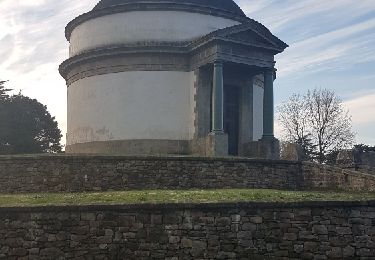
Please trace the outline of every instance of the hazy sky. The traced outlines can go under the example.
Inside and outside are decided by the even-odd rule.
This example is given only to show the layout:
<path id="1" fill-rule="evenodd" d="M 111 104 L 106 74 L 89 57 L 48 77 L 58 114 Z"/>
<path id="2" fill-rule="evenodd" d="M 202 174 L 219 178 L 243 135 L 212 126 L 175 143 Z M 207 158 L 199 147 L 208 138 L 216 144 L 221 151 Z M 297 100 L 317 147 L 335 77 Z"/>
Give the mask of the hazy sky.
<path id="1" fill-rule="evenodd" d="M 277 56 L 278 79 L 275 83 L 275 94 L 276 104 L 285 100 L 293 93 L 304 93 L 309 89 L 317 87 L 332 89 L 343 99 L 353 117 L 353 125 L 357 135 L 357 143 L 375 144 L 375 0 L 236 0 L 248 16 L 257 20 L 265 25 L 276 35 L 291 46 L 282 54 Z M 71 20 L 80 14 L 89 11 L 99 0 L 0 0 L 0 80 L 10 80 L 7 86 L 17 91 L 22 90 L 23 94 L 37 99 L 47 106 L 52 115 L 55 115 L 64 134 L 66 131 L 66 86 L 58 71 L 58 65 L 68 57 L 68 44 L 64 36 L 64 27 Z"/>

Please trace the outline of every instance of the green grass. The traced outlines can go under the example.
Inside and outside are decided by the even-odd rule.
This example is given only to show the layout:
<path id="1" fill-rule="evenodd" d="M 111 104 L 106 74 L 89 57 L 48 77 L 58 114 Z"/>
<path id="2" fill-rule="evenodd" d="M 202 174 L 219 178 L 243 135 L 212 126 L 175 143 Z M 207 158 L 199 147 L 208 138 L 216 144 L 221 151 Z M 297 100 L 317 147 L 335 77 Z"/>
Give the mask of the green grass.
<path id="1" fill-rule="evenodd" d="M 66 193 L 60 194 L 52 193 L 9 195 L 0 195 L 0 207 L 28 206 L 69 205 L 122 204 L 151 203 L 205 203 L 228 202 L 289 202 L 312 201 L 352 201 L 375 200 L 375 193 L 353 193 L 341 192 L 303 191 L 288 191 L 270 190 L 248 189 L 225 189 L 221 190 L 194 190 L 174 191 L 170 190 L 138 191 L 112 192 L 82 193 Z"/>

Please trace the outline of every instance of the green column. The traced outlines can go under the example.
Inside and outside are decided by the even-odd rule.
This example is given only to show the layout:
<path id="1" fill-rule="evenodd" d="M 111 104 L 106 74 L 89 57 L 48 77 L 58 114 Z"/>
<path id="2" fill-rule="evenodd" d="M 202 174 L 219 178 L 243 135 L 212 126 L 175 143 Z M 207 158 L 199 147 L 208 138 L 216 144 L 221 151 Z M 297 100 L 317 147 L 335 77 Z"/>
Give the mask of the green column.
<path id="1" fill-rule="evenodd" d="M 224 96 L 223 74 L 223 62 L 221 61 L 215 61 L 214 64 L 213 86 L 212 97 L 212 132 L 215 133 L 224 133 L 223 118 L 224 109 L 223 107 L 224 103 L 224 99 L 223 94 Z"/>
<path id="2" fill-rule="evenodd" d="M 274 95 L 273 91 L 274 73 L 274 69 L 272 68 L 273 69 L 268 69 L 264 71 L 264 90 L 263 111 L 263 138 L 274 138 Z"/>

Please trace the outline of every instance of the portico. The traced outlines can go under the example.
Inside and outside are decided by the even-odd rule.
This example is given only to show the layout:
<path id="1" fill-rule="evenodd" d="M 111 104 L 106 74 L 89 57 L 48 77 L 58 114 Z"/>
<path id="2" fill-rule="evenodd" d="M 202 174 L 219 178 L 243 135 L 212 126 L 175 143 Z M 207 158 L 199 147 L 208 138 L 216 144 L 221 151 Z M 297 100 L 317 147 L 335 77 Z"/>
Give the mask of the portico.
<path id="1" fill-rule="evenodd" d="M 275 77 L 275 68 L 265 68 L 249 69 L 247 77 L 251 80 L 237 84 L 232 84 L 230 79 L 224 80 L 224 60 L 216 60 L 213 64 L 213 82 L 211 100 L 212 107 L 211 112 L 212 117 L 210 139 L 216 145 L 212 148 L 211 152 L 217 156 L 234 155 L 251 156 L 255 156 L 256 151 L 250 151 L 244 147 L 251 145 L 255 145 L 254 141 L 261 143 L 266 142 L 275 142 L 274 129 L 274 103 L 273 84 Z M 262 139 L 258 140 L 254 140 L 251 131 L 253 120 L 250 119 L 254 109 L 252 97 L 253 79 L 256 76 L 260 76 L 264 78 L 264 89 L 262 121 L 263 125 Z M 233 105 L 233 109 L 227 108 Z M 225 81 L 229 84 L 224 85 Z M 254 73 L 260 73 L 255 76 Z M 216 144 L 222 142 L 221 145 Z"/>
<path id="2" fill-rule="evenodd" d="M 282 51 L 285 45 L 276 45 L 266 37 L 262 38 L 254 32 L 250 25 L 239 25 L 219 31 L 210 38 L 206 38 L 206 44 L 201 44 L 201 53 L 210 53 L 209 62 L 202 64 L 197 68 L 199 77 L 206 77 L 206 80 L 199 81 L 198 88 L 204 88 L 206 92 L 210 91 L 210 83 L 212 85 L 210 94 L 203 95 L 200 91 L 198 95 L 206 96 L 205 104 L 211 103 L 209 115 L 211 119 L 210 130 L 207 136 L 206 155 L 216 156 L 234 155 L 273 158 L 278 158 L 278 143 L 274 136 L 274 99 L 273 86 L 276 74 L 274 55 Z M 254 96 L 255 81 L 259 81 L 257 92 L 261 88 L 262 107 L 255 107 Z M 207 107 L 199 106 L 199 99 L 196 114 L 199 124 L 208 126 L 207 121 L 199 121 L 201 114 L 208 114 Z M 198 125 L 196 129 L 196 139 L 203 137 L 208 133 L 200 131 L 202 127 Z M 261 136 L 254 134 L 254 125 L 261 130 Z M 207 74 L 202 76 L 202 72 Z M 211 76 L 212 81 L 208 80 Z"/>

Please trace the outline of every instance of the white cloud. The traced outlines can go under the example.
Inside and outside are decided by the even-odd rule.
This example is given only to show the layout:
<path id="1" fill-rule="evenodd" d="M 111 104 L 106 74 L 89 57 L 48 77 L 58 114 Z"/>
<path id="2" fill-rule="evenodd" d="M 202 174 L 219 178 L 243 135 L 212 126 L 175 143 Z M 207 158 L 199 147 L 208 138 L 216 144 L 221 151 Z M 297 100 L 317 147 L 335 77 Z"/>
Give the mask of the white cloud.
<path id="1" fill-rule="evenodd" d="M 0 61 L 0 80 L 9 80 L 8 87 L 14 89 L 16 93 L 20 90 L 26 95 L 37 99 L 47 106 L 52 115 L 56 116 L 63 134 L 66 134 L 66 88 L 65 83 L 58 72 L 58 65 L 68 57 L 68 43 L 65 38 L 64 33 L 64 28 L 67 23 L 75 17 L 91 9 L 97 1 L 95 0 L 84 1 L 68 0 L 63 1 L 57 0 L 0 0 L 0 54 L 2 59 Z"/>
<path id="2" fill-rule="evenodd" d="M 279 77 L 284 77 L 301 71 L 305 74 L 329 69 L 333 70 L 343 68 L 348 68 L 356 64 L 371 61 L 375 61 L 375 49 L 367 46 L 375 46 L 375 18 L 360 23 L 307 39 L 294 44 L 282 54 L 278 56 Z"/>
<path id="3" fill-rule="evenodd" d="M 282 33 L 282 39 L 291 45 L 283 54 L 277 56 L 277 65 L 280 78 L 293 76 L 302 77 L 307 74 L 323 71 L 335 71 L 349 68 L 360 63 L 375 61 L 375 20 L 371 14 L 375 9 L 375 1 L 371 0 L 354 1 L 350 0 L 296 0 L 256 0 L 252 1 L 240 0 L 238 2 L 248 15 L 266 25 L 275 34 Z"/>
<path id="4" fill-rule="evenodd" d="M 242 8 L 243 11 L 247 14 L 252 14 L 258 12 L 271 5 L 274 2 L 271 0 L 254 0 L 250 1 L 246 0 L 241 0 L 243 1 L 238 1 L 238 4 L 240 4 Z"/>
<path id="5" fill-rule="evenodd" d="M 362 15 L 369 13 L 374 10 L 375 4 L 373 0 L 363 0 L 359 1 L 347 0 L 293 0 L 254 0 L 250 1 L 246 0 L 237 1 L 249 16 L 263 23 L 274 32 L 277 33 L 288 25 L 293 23 L 294 25 L 301 24 L 300 28 L 303 30 L 308 30 L 303 21 L 307 17 L 314 17 L 317 25 L 333 23 L 337 24 L 346 21 L 357 18 Z"/>
<path id="6" fill-rule="evenodd" d="M 344 105 L 349 109 L 349 113 L 352 115 L 353 127 L 354 130 L 357 134 L 357 143 L 363 143 L 369 145 L 375 145 L 375 101 L 375 90 L 371 90 L 366 93 L 358 93 L 354 92 L 354 95 L 358 95 L 356 97 L 351 99 L 344 102 Z"/>
<path id="7" fill-rule="evenodd" d="M 352 115 L 353 123 L 358 126 L 372 124 L 375 126 L 375 91 L 372 91 L 362 96 L 349 100 L 344 103 L 345 105 L 349 110 L 351 115 Z M 375 129 L 374 131 L 374 137 L 375 135 Z"/>

